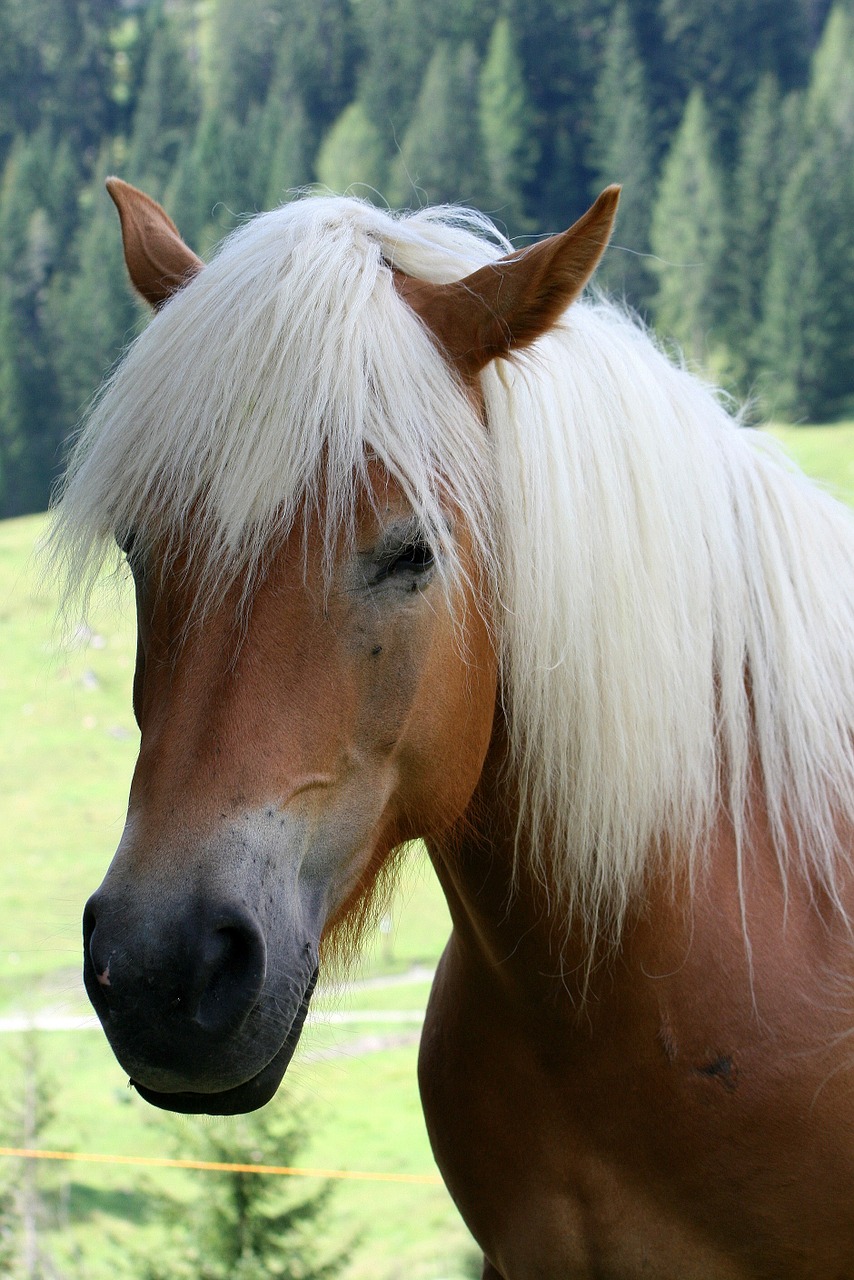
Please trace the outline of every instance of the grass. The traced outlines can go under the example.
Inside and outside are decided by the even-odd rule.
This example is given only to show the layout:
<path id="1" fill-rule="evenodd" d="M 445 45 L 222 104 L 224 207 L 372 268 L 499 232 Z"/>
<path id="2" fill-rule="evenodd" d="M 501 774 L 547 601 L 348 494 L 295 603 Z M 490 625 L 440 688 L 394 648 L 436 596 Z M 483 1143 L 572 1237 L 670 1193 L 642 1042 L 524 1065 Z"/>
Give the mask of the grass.
<path id="1" fill-rule="evenodd" d="M 68 991 L 79 966 L 79 915 L 81 902 L 97 884 L 121 830 L 128 781 L 138 741 L 128 698 L 134 651 L 133 627 L 127 595 L 112 608 L 105 601 L 92 614 L 92 644 L 78 643 L 66 651 L 57 645 L 53 631 L 56 608 L 55 594 L 40 584 L 32 553 L 44 523 L 39 517 L 5 522 L 0 529 L 0 707 L 0 792 L 7 857 L 0 867 L 0 895 L 4 922 L 0 946 L 0 1004 L 44 1003 L 45 995 Z"/>
<path id="2" fill-rule="evenodd" d="M 415 1045 L 368 1054 L 346 1052 L 353 1028 L 334 1036 L 342 1056 L 326 1062 L 305 1061 L 330 1035 L 310 1033 L 273 1106 L 308 1122 L 310 1137 L 299 1158 L 302 1167 L 421 1174 L 435 1171 L 415 1092 Z M 338 1182 L 321 1228 L 328 1242 L 360 1241 L 344 1274 L 347 1280 L 461 1280 L 472 1244 L 443 1186 L 347 1182 Z M 125 1273 L 124 1257 L 164 1248 L 163 1228 L 151 1206 L 159 1192 L 185 1197 L 191 1214 L 193 1202 L 215 1173 L 142 1170 L 137 1167 L 76 1164 L 39 1165 L 39 1179 L 53 1201 L 64 1207 L 64 1220 L 53 1236 L 58 1256 L 68 1259 L 83 1251 L 86 1280 L 108 1280 Z M 39 1038 L 48 1073 L 54 1077 L 52 1096 L 57 1115 L 39 1143 L 46 1149 L 158 1156 L 173 1154 L 175 1125 L 128 1090 L 99 1032 L 45 1033 Z M 3 1047 L 7 1088 L 20 1037 L 5 1036 Z M 180 1120 L 178 1127 L 211 1124 L 228 1128 L 229 1120 Z M 367 1023 L 357 1029 L 382 1035 L 388 1028 Z M 295 1180 L 294 1195 L 304 1190 Z"/>
<path id="3" fill-rule="evenodd" d="M 814 426 L 775 426 L 769 429 L 807 474 L 827 485 L 834 494 L 854 507 L 854 421 L 830 425 Z"/>
<path id="4" fill-rule="evenodd" d="M 106 592 L 91 611 L 91 641 L 62 648 L 54 640 L 55 593 L 40 583 L 32 553 L 45 524 L 42 517 L 0 523 L 0 800 L 6 856 L 0 868 L 0 1013 L 59 1005 L 85 1016 L 88 1011 L 80 980 L 79 919 L 84 900 L 101 879 L 120 834 L 138 739 L 129 703 L 135 633 L 129 592 Z M 371 1021 L 372 1011 L 423 1010 L 430 982 L 420 976 L 399 985 L 317 994 L 317 1010 L 341 1009 L 365 1021 L 340 1025 L 312 1024 L 274 1105 L 308 1118 L 310 1137 L 300 1161 L 308 1167 L 425 1173 L 435 1171 L 417 1099 L 414 1042 L 365 1054 L 363 1041 L 416 1032 L 417 1025 Z M 469 1273 L 473 1248 L 444 1187 L 341 1182 L 331 1202 L 322 1230 L 331 1242 L 360 1238 L 344 1280 L 460 1280 Z M 77 1164 L 39 1168 L 39 1178 L 52 1191 L 62 1219 L 52 1238 L 70 1273 L 101 1280 L 128 1274 L 127 1256 L 163 1248 L 163 1229 L 154 1207 L 158 1188 L 186 1196 L 190 1208 L 212 1174 L 144 1173 L 129 1167 Z M 170 1147 L 159 1116 L 128 1089 L 100 1032 L 44 1033 L 40 1038 L 43 1058 L 54 1079 L 54 1117 L 41 1145 L 82 1152 L 159 1155 Z M 414 965 L 433 966 L 448 933 L 447 913 L 437 883 L 421 860 L 414 858 L 392 909 L 393 932 L 374 939 L 359 968 L 362 977 L 407 973 Z M 854 422 L 831 427 L 774 428 L 774 433 L 807 471 L 850 500 L 854 494 Z M 7 1101 L 14 1094 L 19 1037 L 0 1036 L 0 1078 Z M 313 1056 L 332 1047 L 338 1056 L 318 1061 Z"/>

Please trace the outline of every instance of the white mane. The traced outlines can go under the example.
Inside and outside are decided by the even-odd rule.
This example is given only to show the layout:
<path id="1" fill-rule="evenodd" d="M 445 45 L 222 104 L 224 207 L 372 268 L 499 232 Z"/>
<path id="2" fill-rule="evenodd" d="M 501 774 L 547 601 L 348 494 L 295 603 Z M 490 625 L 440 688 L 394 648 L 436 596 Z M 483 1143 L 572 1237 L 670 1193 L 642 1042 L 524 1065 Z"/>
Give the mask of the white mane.
<path id="1" fill-rule="evenodd" d="M 90 581 L 115 537 L 133 529 L 177 543 L 190 510 L 204 532 L 206 590 L 215 591 L 259 562 L 268 538 L 289 528 L 304 500 L 325 514 L 328 547 L 350 520 L 367 459 L 378 458 L 399 481 L 453 577 L 456 568 L 444 511 L 450 500 L 470 523 L 495 593 L 505 704 L 525 803 L 526 849 L 536 871 L 546 876 L 544 849 L 565 849 L 556 872 L 567 903 L 582 904 L 593 922 L 617 924 L 652 859 L 668 849 L 696 861 L 715 819 L 728 812 L 741 842 L 748 817 L 749 771 L 758 760 L 783 876 L 793 866 L 836 897 L 840 858 L 836 821 L 854 821 L 854 519 L 794 470 L 767 440 L 739 426 L 697 380 L 668 361 L 641 329 L 606 305 L 575 304 L 560 327 L 525 356 L 497 362 L 482 375 L 489 429 L 479 424 L 420 323 L 394 290 L 389 264 L 436 283 L 460 278 L 507 248 L 485 221 L 448 210 L 395 218 L 355 201 L 311 197 L 254 219 L 227 240 L 209 266 L 153 319 L 97 400 L 71 464 L 55 533 L 75 582 Z"/>

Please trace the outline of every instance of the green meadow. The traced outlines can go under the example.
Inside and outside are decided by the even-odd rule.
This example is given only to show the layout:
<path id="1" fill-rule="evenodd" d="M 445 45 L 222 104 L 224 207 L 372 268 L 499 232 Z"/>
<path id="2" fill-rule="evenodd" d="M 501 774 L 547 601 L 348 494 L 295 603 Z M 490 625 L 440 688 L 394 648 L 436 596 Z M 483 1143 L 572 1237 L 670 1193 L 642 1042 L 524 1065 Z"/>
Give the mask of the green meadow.
<path id="1" fill-rule="evenodd" d="M 98 884 L 121 833 L 127 792 L 138 740 L 129 700 L 135 644 L 129 584 L 112 581 L 96 596 L 87 619 L 62 643 L 56 632 L 57 591 L 41 579 L 35 549 L 46 525 L 42 516 L 0 523 L 0 809 L 5 855 L 0 863 L 0 1019 L 59 1015 L 77 1029 L 38 1032 L 39 1057 L 51 1086 L 53 1117 L 39 1140 L 44 1149 L 123 1156 L 175 1155 L 176 1122 L 164 1120 L 130 1091 L 100 1032 L 87 1028 L 88 1008 L 80 980 L 80 916 L 86 897 Z M 274 1104 L 305 1121 L 309 1136 L 299 1158 L 305 1168 L 402 1174 L 436 1174 L 418 1104 L 415 1074 L 418 1022 L 449 925 L 443 901 L 424 858 L 412 855 L 389 913 L 390 931 L 377 935 L 344 990 L 320 992 L 298 1056 Z M 137 1275 L 133 1259 L 165 1247 L 156 1194 L 163 1189 L 185 1198 L 189 1217 L 213 1172 L 169 1172 L 128 1165 L 39 1162 L 38 1177 L 53 1210 L 47 1238 L 65 1275 L 95 1280 Z M 471 1275 L 475 1250 L 443 1186 L 341 1180 L 318 1228 L 329 1242 L 355 1242 L 344 1280 L 460 1280 Z M 807 471 L 854 501 L 854 422 L 835 426 L 773 430 Z M 22 1089 L 21 1034 L 0 1034 L 0 1120 Z M 187 1119 L 177 1122 L 178 1145 L 182 1127 L 230 1122 Z M 17 1163 L 7 1156 L 0 1170 L 18 1177 Z M 345 1021 L 323 1022 L 327 1013 L 344 1014 Z M 0 1143 L 14 1145 L 1 1130 Z"/>
<path id="2" fill-rule="evenodd" d="M 808 475 L 820 481 L 839 497 L 854 507 L 854 422 L 844 422 L 839 424 L 816 426 L 774 426 L 770 430 Z"/>

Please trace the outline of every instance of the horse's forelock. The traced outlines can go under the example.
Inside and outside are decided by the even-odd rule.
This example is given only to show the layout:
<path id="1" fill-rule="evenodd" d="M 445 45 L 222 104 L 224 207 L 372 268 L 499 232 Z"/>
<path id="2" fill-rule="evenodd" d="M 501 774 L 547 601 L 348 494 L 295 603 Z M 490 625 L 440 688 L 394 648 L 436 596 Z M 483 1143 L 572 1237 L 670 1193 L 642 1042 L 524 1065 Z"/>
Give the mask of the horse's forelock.
<path id="1" fill-rule="evenodd" d="M 449 225 L 444 253 L 439 224 L 423 218 L 398 220 L 357 202 L 310 198 L 252 220 L 226 240 L 210 264 L 156 316 L 132 346 L 95 403 L 74 455 L 58 511 L 57 542 L 70 552 L 68 582 L 90 581 L 118 529 L 141 526 L 166 546 L 181 540 L 188 511 L 194 511 L 204 555 L 200 600 L 257 566 L 271 537 L 287 533 L 301 509 L 324 509 L 328 544 L 349 524 L 368 458 L 379 459 L 395 477 L 431 537 L 454 559 L 443 511 L 448 501 L 467 514 L 485 553 L 490 538 L 484 433 L 425 331 L 393 288 L 391 261 L 424 270 L 431 260 L 439 276 L 460 275 L 491 252 L 470 233 Z"/>

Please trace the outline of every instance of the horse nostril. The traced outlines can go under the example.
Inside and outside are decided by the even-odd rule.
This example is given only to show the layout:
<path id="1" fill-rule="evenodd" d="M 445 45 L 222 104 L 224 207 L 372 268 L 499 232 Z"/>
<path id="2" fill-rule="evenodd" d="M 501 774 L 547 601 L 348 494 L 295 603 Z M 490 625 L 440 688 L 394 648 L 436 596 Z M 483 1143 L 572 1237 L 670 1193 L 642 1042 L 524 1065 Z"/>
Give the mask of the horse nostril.
<path id="1" fill-rule="evenodd" d="M 100 891 L 88 901 L 83 915 L 84 979 L 88 996 L 103 1023 L 112 1027 L 137 1025 L 146 1017 L 158 1023 L 165 1035 L 175 1036 L 201 1030 L 213 1036 L 227 1035 L 239 1029 L 256 1005 L 266 977 L 266 943 L 258 921 L 241 905 L 209 904 L 176 910 L 158 918 L 133 912 L 121 899 L 105 900 Z"/>
<path id="2" fill-rule="evenodd" d="M 86 903 L 83 914 L 82 922 L 84 951 L 86 956 L 89 957 L 91 940 L 96 926 L 97 919 L 95 902 L 93 895 Z"/>
<path id="3" fill-rule="evenodd" d="M 102 1001 L 110 984 L 110 955 L 100 956 L 99 951 L 97 933 L 97 914 L 94 896 L 86 904 L 83 916 L 84 980 L 89 995 L 93 1002 Z"/>
<path id="4" fill-rule="evenodd" d="M 242 1023 L 254 1006 L 263 986 L 266 973 L 266 945 L 260 928 L 251 917 L 242 915 L 230 922 L 220 924 L 205 938 L 199 970 L 198 999 L 193 1019 L 205 1030 L 221 1032 L 232 1029 Z"/>

